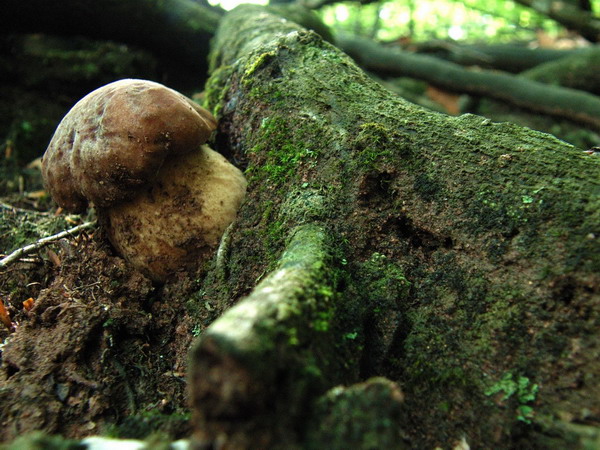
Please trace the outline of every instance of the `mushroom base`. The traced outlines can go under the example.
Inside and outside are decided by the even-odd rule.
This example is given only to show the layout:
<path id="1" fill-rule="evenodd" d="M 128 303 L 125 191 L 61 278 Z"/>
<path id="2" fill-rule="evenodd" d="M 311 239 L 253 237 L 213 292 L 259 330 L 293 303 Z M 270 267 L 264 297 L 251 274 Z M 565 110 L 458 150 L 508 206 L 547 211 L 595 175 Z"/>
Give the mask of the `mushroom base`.
<path id="1" fill-rule="evenodd" d="M 241 171 L 227 161 L 223 156 L 203 145 L 200 151 L 190 153 L 175 160 L 165 162 L 155 182 L 131 200 L 106 210 L 108 236 L 115 249 L 131 264 L 156 282 L 164 282 L 169 275 L 179 270 L 193 270 L 211 258 L 227 226 L 234 220 L 246 190 L 246 181 Z"/>

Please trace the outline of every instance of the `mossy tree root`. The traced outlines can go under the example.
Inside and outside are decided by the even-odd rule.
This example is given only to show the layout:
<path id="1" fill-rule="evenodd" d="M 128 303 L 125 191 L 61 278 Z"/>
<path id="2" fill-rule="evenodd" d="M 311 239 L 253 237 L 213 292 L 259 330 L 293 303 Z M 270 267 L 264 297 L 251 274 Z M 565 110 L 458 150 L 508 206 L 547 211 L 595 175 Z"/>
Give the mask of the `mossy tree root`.
<path id="1" fill-rule="evenodd" d="M 190 386 L 196 430 L 201 430 L 195 438 L 199 441 L 213 441 L 220 436 L 227 436 L 227 444 L 242 448 L 263 447 L 275 442 L 279 444 L 293 438 L 293 423 L 304 410 L 308 400 L 328 388 L 335 377 L 331 370 L 332 328 L 330 324 L 336 299 L 335 273 L 332 269 L 332 254 L 328 245 L 329 237 L 321 225 L 305 224 L 292 229 L 289 241 L 276 269 L 260 282 L 251 294 L 225 313 L 206 330 L 193 349 L 190 371 Z"/>
<path id="2" fill-rule="evenodd" d="M 407 76 L 427 81 L 436 86 L 453 91 L 496 99 L 536 112 L 568 119 L 596 130 L 600 130 L 600 101 L 597 97 L 586 92 L 559 86 L 555 86 L 508 74 L 482 70 L 469 70 L 451 62 L 443 61 L 433 57 L 389 49 L 363 38 L 343 36 L 337 40 L 340 48 L 360 62 L 361 67 L 379 73 L 385 73 L 398 77 Z"/>
<path id="3" fill-rule="evenodd" d="M 584 406 L 592 411 L 597 367 L 597 323 L 600 287 L 600 242 L 598 228 L 600 161 L 550 136 L 470 115 L 450 117 L 430 113 L 411 105 L 375 84 L 345 55 L 313 34 L 256 6 L 244 5 L 224 17 L 214 41 L 211 78 L 207 91 L 207 103 L 220 118 L 215 147 L 248 163 L 249 190 L 231 234 L 228 268 L 216 289 L 212 272 L 204 285 L 212 300 L 226 306 L 237 300 L 267 267 L 279 267 L 247 298 L 208 329 L 193 353 L 191 375 L 197 439 L 227 437 L 229 446 L 261 448 L 287 445 L 285 428 L 305 430 L 299 442 L 339 441 L 337 447 L 323 444 L 327 448 L 356 448 L 356 443 L 339 442 L 344 433 L 312 435 L 306 422 L 319 419 L 313 395 L 324 388 L 381 374 L 401 384 L 405 399 L 397 416 L 393 410 L 387 418 L 404 430 L 412 448 L 453 447 L 465 437 L 470 446 L 514 448 L 533 435 L 524 431 L 515 410 L 554 415 L 570 403 L 576 418 Z M 489 393 L 507 378 L 524 381 L 530 390 L 499 403 Z M 588 384 L 566 389 L 572 375 L 561 365 L 568 351 L 574 354 L 578 372 L 590 375 Z M 295 242 L 324 242 L 309 249 L 294 248 Z M 287 284 L 277 283 L 277 274 L 285 268 Z M 570 350 L 574 341 L 590 351 Z M 338 408 L 325 403 L 325 417 Z M 531 386 L 543 386 L 536 401 Z M 244 446 L 244 435 L 254 442 Z M 296 211 L 311 204 L 311 211 Z M 276 259 L 284 248 L 286 257 Z"/>

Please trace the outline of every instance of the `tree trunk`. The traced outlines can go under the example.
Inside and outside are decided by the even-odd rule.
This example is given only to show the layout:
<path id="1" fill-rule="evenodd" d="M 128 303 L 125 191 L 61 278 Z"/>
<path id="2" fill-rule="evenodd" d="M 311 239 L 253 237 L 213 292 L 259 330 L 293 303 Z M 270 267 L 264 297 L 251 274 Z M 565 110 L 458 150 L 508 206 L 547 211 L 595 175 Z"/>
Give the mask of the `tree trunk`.
<path id="1" fill-rule="evenodd" d="M 225 16 L 214 43 L 208 102 L 219 118 L 218 149 L 245 164 L 249 183 L 248 196 L 203 285 L 202 294 L 223 308 L 237 302 L 207 329 L 194 348 L 189 371 L 197 445 L 215 444 L 243 448 L 327 444 L 327 448 L 352 448 L 359 432 L 362 448 L 377 448 L 377 438 L 392 435 L 399 449 L 405 442 L 413 448 L 450 447 L 464 441 L 476 448 L 514 448 L 524 444 L 580 444 L 592 434 L 600 411 L 597 400 L 600 305 L 600 161 L 548 135 L 470 115 L 453 118 L 425 111 L 395 96 L 368 78 L 348 57 L 316 35 L 253 6 L 242 6 Z M 356 382 L 381 374 L 402 385 L 403 395 L 394 386 L 373 382 L 381 396 L 367 404 L 350 400 L 356 395 L 363 399 L 371 384 L 331 390 L 336 384 Z M 362 409 L 383 415 L 368 430 Z M 401 411 L 388 409 L 391 399 L 401 405 Z"/>

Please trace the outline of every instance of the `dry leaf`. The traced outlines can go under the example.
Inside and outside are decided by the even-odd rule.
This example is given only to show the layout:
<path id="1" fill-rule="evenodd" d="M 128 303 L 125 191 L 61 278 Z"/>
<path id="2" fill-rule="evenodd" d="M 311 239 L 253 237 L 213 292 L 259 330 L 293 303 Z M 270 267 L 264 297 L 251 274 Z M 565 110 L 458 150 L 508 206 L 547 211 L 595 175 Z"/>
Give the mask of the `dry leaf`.
<path id="1" fill-rule="evenodd" d="M 23 305 L 24 309 L 28 312 L 33 308 L 34 304 L 34 299 L 32 298 L 30 298 L 23 302 Z"/>
<path id="2" fill-rule="evenodd" d="M 8 312 L 5 307 L 4 302 L 0 297 L 0 321 L 11 331 L 13 330 L 13 326 Z"/>

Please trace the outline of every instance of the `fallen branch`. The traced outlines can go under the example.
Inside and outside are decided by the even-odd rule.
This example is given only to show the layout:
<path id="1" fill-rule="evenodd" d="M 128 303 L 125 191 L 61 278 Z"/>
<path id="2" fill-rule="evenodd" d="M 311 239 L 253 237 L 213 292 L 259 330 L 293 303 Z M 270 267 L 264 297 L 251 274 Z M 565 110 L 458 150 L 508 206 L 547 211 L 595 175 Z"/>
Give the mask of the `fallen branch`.
<path id="1" fill-rule="evenodd" d="M 11 263 L 17 260 L 23 256 L 34 252 L 53 242 L 69 236 L 73 236 L 85 229 L 91 228 L 97 223 L 94 221 L 90 221 L 53 235 L 40 239 L 32 244 L 19 248 L 0 260 L 0 268 L 3 268 L 7 266 Z"/>
<path id="2" fill-rule="evenodd" d="M 600 99 L 596 96 L 579 90 L 542 83 L 503 73 L 481 70 L 468 70 L 454 63 L 423 55 L 414 54 L 396 49 L 386 48 L 368 39 L 341 34 L 337 38 L 337 45 L 346 53 L 357 60 L 364 69 L 397 77 L 409 77 L 427 81 L 431 84 L 451 91 L 492 98 L 533 111 L 567 119 L 600 131 Z"/>

